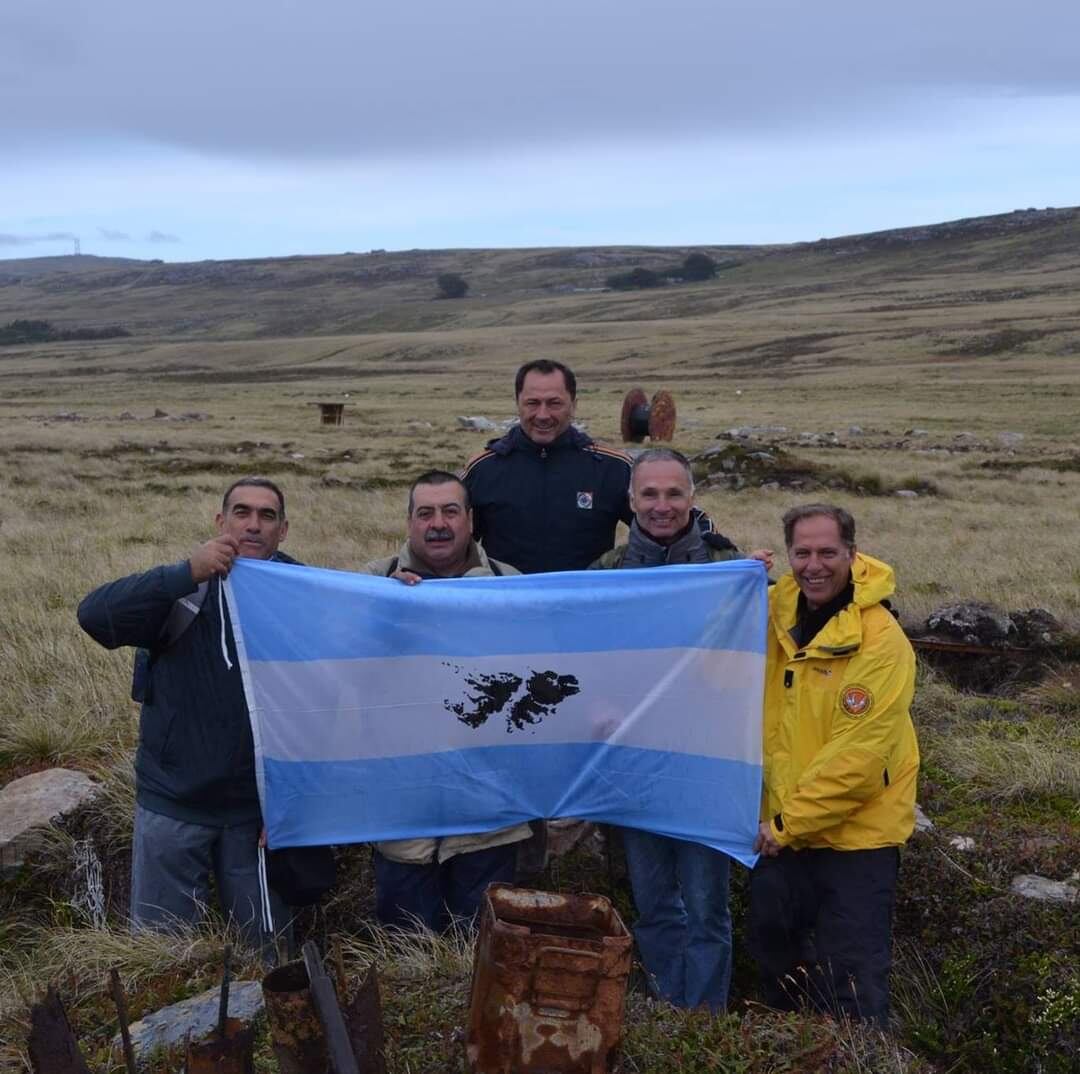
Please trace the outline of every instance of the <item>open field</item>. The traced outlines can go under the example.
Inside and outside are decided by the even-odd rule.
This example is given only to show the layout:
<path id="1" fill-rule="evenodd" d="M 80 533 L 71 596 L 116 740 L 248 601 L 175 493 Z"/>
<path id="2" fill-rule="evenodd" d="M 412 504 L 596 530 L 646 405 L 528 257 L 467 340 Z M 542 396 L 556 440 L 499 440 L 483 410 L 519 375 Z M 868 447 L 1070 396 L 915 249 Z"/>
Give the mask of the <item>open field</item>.
<path id="1" fill-rule="evenodd" d="M 708 249 L 719 261 L 737 262 L 712 281 L 629 293 L 577 291 L 631 265 L 676 265 L 687 251 L 440 251 L 188 265 L 74 265 L 69 275 L 0 261 L 0 323 L 22 316 L 69 326 L 125 325 L 134 334 L 121 340 L 0 347 L 0 781 L 55 761 L 86 768 L 108 780 L 111 806 L 90 825 L 115 851 L 114 923 L 118 926 L 136 714 L 126 695 L 131 660 L 101 651 L 77 631 L 73 607 L 98 582 L 179 557 L 207 534 L 222 488 L 236 475 L 258 472 L 284 485 L 292 527 L 284 549 L 307 562 L 348 569 L 401 543 L 406 485 L 424 467 L 458 466 L 491 435 L 459 430 L 456 415 L 512 416 L 512 371 L 526 357 L 557 356 L 579 372 L 579 416 L 593 436 L 616 442 L 621 399 L 629 387 L 672 390 L 680 413 L 676 447 L 697 453 L 732 426 L 786 426 L 785 446 L 804 459 L 905 487 L 929 481 L 938 492 L 912 499 L 830 492 L 857 515 L 861 547 L 897 567 L 901 616 L 911 624 L 950 599 L 984 598 L 1010 610 L 1044 607 L 1074 632 L 1080 631 L 1080 561 L 1076 549 L 1080 463 L 1080 212 L 1067 210 L 902 238 L 858 237 L 796 247 Z M 1064 1072 L 1080 1014 L 1080 933 L 1074 909 L 1023 905 L 1007 893 L 1010 874 L 1040 871 L 1061 880 L 1080 867 L 1080 668 L 1065 663 L 1005 697 L 971 698 L 931 677 L 918 695 L 926 767 L 921 797 L 943 834 L 918 838 L 909 850 L 899 916 L 898 1039 L 922 1059 L 868 1059 L 857 1048 L 816 1069 L 1024 1069 Z M 8 1027 L 42 951 L 53 975 L 64 966 L 57 930 L 74 920 L 56 864 L 0 888 Z M 779 516 L 800 494 L 747 488 L 737 492 L 703 489 L 699 501 L 740 547 L 780 546 Z M 210 955 L 169 970 L 140 964 L 128 980 L 157 982 L 136 1005 L 139 1014 L 161 990 L 190 989 L 205 978 Z M 104 963 L 71 968 L 86 1001 L 79 1025 L 99 1045 L 106 1016 L 90 981 Z M 470 297 L 456 302 L 432 300 L 435 274 L 459 270 L 473 282 Z M 351 929 L 363 921 L 362 874 L 352 908 L 336 901 L 331 922 Z M 347 401 L 344 427 L 320 427 L 313 402 Z M 979 847 L 960 862 L 946 835 L 971 834 Z M 661 1053 L 632 1070 L 692 1069 Z M 752 997 L 752 975 L 743 963 L 735 993 Z M 116 948 L 118 965 L 138 961 Z"/>

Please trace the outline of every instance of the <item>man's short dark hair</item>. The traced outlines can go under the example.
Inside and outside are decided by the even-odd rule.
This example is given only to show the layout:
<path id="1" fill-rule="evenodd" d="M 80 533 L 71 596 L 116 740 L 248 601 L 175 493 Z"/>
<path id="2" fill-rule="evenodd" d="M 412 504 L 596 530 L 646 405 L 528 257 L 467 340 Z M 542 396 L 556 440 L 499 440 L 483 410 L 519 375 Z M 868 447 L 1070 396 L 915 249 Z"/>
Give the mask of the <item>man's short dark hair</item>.
<path id="1" fill-rule="evenodd" d="M 267 489 L 275 494 L 279 502 L 280 518 L 285 519 L 286 515 L 284 494 L 278 485 L 270 479 L 253 476 L 240 478 L 232 483 L 225 491 L 222 502 L 222 514 L 226 514 L 228 510 L 229 500 L 235 489 L 243 487 L 254 487 Z"/>
<path id="2" fill-rule="evenodd" d="M 576 399 L 576 377 L 570 368 L 559 361 L 548 359 L 535 359 L 522 365 L 517 371 L 515 378 L 515 400 L 521 394 L 526 376 L 531 372 L 536 372 L 542 375 L 549 375 L 559 371 L 563 377 L 565 387 L 572 400 Z"/>
<path id="3" fill-rule="evenodd" d="M 640 466 L 651 463 L 668 461 L 677 463 L 685 470 L 692 493 L 695 486 L 693 472 L 690 462 L 684 454 L 673 448 L 659 447 L 652 447 L 642 451 L 634 457 L 631 467 L 630 485 L 632 489 L 634 475 Z"/>
<path id="4" fill-rule="evenodd" d="M 793 536 L 795 525 L 802 520 L 815 517 L 824 517 L 831 518 L 837 523 L 842 541 L 850 549 L 855 547 L 855 522 L 853 516 L 845 509 L 835 505 L 819 503 L 795 506 L 785 513 L 782 520 L 784 532 L 785 546 L 791 549 L 793 542 Z"/>
<path id="5" fill-rule="evenodd" d="M 408 506 L 408 517 L 412 516 L 414 509 L 414 494 L 417 487 L 422 486 L 437 486 L 449 483 L 454 483 L 462 487 L 463 505 L 466 511 L 470 509 L 470 501 L 468 491 L 460 477 L 448 471 L 436 469 L 432 469 L 424 472 L 415 479 L 409 489 Z"/>

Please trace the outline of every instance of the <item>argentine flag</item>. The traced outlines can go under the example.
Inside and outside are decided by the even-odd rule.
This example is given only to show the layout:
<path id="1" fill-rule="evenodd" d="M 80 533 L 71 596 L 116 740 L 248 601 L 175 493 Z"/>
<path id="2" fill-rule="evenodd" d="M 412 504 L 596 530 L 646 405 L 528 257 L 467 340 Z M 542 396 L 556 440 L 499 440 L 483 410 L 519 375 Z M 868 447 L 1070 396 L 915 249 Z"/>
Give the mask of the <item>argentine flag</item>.
<path id="1" fill-rule="evenodd" d="M 240 559 L 229 574 L 226 590 L 254 736 L 258 785 L 270 846 L 336 844 L 487 831 L 528 820 L 569 816 L 622 825 L 707 844 L 750 864 L 761 796 L 762 708 L 767 607 L 765 570 L 753 560 L 649 569 L 423 581 L 412 588 L 390 578 Z"/>

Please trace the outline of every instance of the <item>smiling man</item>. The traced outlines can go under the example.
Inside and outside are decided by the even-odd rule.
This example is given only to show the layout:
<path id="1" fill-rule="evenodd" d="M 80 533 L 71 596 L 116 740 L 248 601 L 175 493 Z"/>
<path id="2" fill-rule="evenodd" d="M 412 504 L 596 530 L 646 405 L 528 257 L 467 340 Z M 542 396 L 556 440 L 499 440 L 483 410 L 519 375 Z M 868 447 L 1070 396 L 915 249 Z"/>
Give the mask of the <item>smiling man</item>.
<path id="1" fill-rule="evenodd" d="M 704 1006 L 715 1013 L 726 1008 L 731 971 L 732 931 L 728 900 L 730 861 L 726 855 L 708 846 L 625 827 L 621 833 L 638 918 L 633 929 L 652 995 L 676 1006 L 690 1008 Z M 628 542 L 611 550 L 591 565 L 595 569 L 630 569 L 682 564 L 703 564 L 741 558 L 735 544 L 718 533 L 702 531 L 695 516 L 693 475 L 687 458 L 673 449 L 651 448 L 638 455 L 633 463 L 628 499 L 634 516 Z M 750 555 L 771 569 L 772 551 L 758 550 Z M 716 720 L 716 713 L 702 711 L 701 721 Z"/>
<path id="2" fill-rule="evenodd" d="M 822 1009 L 888 1026 L 891 917 L 901 846 L 912 833 L 919 754 L 910 710 L 915 678 L 914 652 L 887 603 L 895 588 L 892 569 L 856 550 L 854 518 L 845 510 L 825 503 L 795 507 L 783 517 L 784 535 L 791 570 L 771 589 L 765 699 L 763 816 L 755 847 L 762 855 L 751 877 L 750 932 L 768 1004 L 788 1009 L 805 1000 Z"/>
<path id="3" fill-rule="evenodd" d="M 461 476 L 472 500 L 474 535 L 489 553 L 511 564 L 524 573 L 584 569 L 613 545 L 618 521 L 629 523 L 632 517 L 626 496 L 631 460 L 623 453 L 597 443 L 573 426 L 578 386 L 573 372 L 561 362 L 539 358 L 520 366 L 514 381 L 519 423 L 468 462 Z"/>
<path id="4" fill-rule="evenodd" d="M 228 487 L 215 520 L 217 535 L 195 549 L 188 559 L 110 582 L 91 592 L 79 605 L 78 618 L 83 630 L 108 649 L 131 645 L 141 650 L 133 696 L 142 703 L 136 777 L 131 896 L 132 926 L 162 930 L 199 920 L 210 901 L 212 875 L 223 911 L 254 941 L 265 942 L 259 931 L 258 844 L 262 825 L 256 786 L 252 735 L 231 625 L 219 585 L 238 557 L 294 563 L 277 549 L 288 533 L 284 496 L 276 484 L 264 478 L 247 477 Z M 275 922 L 286 922 L 286 907 L 273 896 Z"/>
<path id="5" fill-rule="evenodd" d="M 443 931 L 456 920 L 474 918 L 488 883 L 514 880 L 518 843 L 530 837 L 530 826 L 523 824 L 493 831 L 439 838 L 428 837 L 380 842 L 375 849 L 376 914 L 382 924 L 398 928 L 412 928 L 418 922 L 432 931 Z M 514 575 L 520 573 L 511 566 L 489 558 L 472 537 L 472 521 L 468 493 L 459 479 L 448 471 L 430 470 L 419 476 L 411 487 L 408 500 L 407 539 L 397 555 L 371 561 L 363 569 L 365 573 L 395 578 L 410 586 L 427 579 Z"/>

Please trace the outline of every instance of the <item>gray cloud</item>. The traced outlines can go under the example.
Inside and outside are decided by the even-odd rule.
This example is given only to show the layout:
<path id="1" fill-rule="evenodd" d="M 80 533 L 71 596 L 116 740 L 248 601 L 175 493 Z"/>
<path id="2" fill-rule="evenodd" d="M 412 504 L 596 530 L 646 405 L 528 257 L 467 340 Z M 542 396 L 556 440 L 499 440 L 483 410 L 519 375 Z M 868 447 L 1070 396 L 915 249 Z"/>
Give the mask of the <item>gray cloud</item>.
<path id="1" fill-rule="evenodd" d="M 26 234 L 0 233 L 0 245 L 8 247 L 30 245 L 43 242 L 68 241 L 73 241 L 78 237 L 74 234 L 69 232 L 52 232 L 48 233 Z"/>
<path id="2" fill-rule="evenodd" d="M 129 233 L 122 231 L 101 227 L 97 228 L 100 238 L 106 241 L 123 241 L 127 242 L 131 241 L 131 237 Z"/>
<path id="3" fill-rule="evenodd" d="M 146 241 L 150 243 L 161 244 L 177 243 L 181 241 L 179 237 L 175 235 L 154 229 L 149 232 L 146 236 Z"/>
<path id="4" fill-rule="evenodd" d="M 972 96 L 1080 94 L 1075 42 L 1080 39 L 1080 6 L 1072 0 L 1033 0 L 1021 9 L 1003 0 L 912 0 L 904 5 L 869 4 L 862 0 L 762 0 L 746 5 L 706 0 L 551 0 L 529 5 L 498 0 L 405 0 L 395 5 L 332 0 L 305 6 L 293 0 L 194 0 L 166 7 L 134 0 L 51 0 L 7 0 L 0 21 L 0 84 L 8 101 L 0 127 L 6 145 L 124 137 L 188 147 L 200 152 L 289 157 L 368 157 L 416 155 L 661 135 L 701 136 L 787 130 L 873 129 L 939 115 L 944 101 Z"/>

